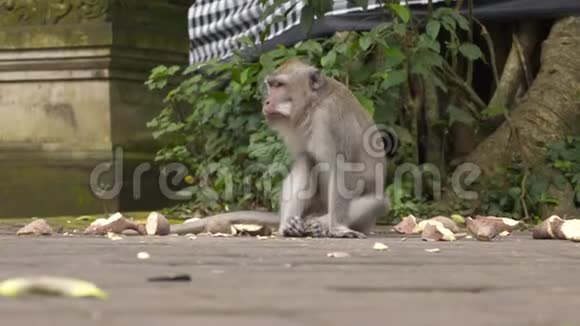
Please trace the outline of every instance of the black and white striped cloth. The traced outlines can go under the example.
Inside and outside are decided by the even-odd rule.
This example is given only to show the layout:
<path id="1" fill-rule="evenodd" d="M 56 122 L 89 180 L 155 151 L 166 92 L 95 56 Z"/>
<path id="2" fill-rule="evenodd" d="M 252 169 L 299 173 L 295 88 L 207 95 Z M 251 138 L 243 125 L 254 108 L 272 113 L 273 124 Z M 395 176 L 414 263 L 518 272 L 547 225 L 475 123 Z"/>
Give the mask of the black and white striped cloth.
<path id="1" fill-rule="evenodd" d="M 190 63 L 202 63 L 212 59 L 225 59 L 232 55 L 234 50 L 242 49 L 244 45 L 239 39 L 248 37 L 257 44 L 260 40 L 260 36 L 275 17 L 287 13 L 286 19 L 271 26 L 265 41 L 273 39 L 300 23 L 303 0 L 289 0 L 284 3 L 271 15 L 262 21 L 262 14 L 264 9 L 260 4 L 260 0 L 197 0 L 190 8 L 188 13 L 190 45 Z M 334 0 L 332 10 L 325 16 L 337 16 L 362 11 L 361 7 L 354 4 L 352 0 Z M 428 0 L 404 0 L 400 2 L 412 5 L 426 5 Z M 376 9 L 381 6 L 381 2 L 374 0 L 368 0 L 368 10 Z M 442 2 L 445 0 L 433 0 L 433 3 Z"/>

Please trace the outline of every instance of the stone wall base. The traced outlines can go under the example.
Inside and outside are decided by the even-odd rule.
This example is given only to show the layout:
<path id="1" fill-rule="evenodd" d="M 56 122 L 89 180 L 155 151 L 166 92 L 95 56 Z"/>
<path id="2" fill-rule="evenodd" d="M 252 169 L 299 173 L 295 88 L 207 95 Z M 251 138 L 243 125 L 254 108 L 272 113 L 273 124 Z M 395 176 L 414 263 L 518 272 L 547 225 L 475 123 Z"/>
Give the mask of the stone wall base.
<path id="1" fill-rule="evenodd" d="M 163 95 L 148 90 L 144 84 L 152 68 L 161 65 L 183 65 L 187 63 L 187 9 L 190 1 L 174 0 L 122 1 L 102 0 L 81 6 L 78 2 L 55 0 L 40 0 L 33 2 L 15 2 L 16 6 L 0 6 L 0 216 L 44 216 L 155 209 L 167 204 L 167 199 L 159 191 L 158 172 L 150 171 L 143 174 L 140 198 L 135 198 L 132 187 L 134 167 L 142 163 L 152 164 L 157 145 L 145 125 L 163 108 Z M 108 200 L 95 195 L 89 184 L 91 171 L 102 162 L 111 162 L 115 148 L 123 148 L 124 184 L 117 196 Z"/>

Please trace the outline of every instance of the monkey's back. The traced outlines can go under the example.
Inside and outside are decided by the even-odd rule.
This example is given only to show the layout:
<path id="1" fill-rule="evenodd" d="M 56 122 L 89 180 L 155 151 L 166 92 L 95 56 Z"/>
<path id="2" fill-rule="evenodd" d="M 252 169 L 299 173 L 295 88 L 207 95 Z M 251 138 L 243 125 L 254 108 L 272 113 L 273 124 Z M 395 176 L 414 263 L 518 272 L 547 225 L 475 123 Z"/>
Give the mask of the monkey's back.
<path id="1" fill-rule="evenodd" d="M 332 78 L 328 78 L 328 85 L 333 96 L 325 97 L 328 102 L 320 106 L 327 110 L 327 118 L 331 120 L 332 132 L 335 136 L 334 139 L 343 139 L 347 140 L 350 145 L 358 149 L 354 154 L 359 154 L 351 158 L 354 163 L 385 163 L 386 154 L 379 156 L 376 152 L 371 154 L 365 151 L 370 145 L 371 138 L 377 136 L 379 131 L 370 114 L 364 108 L 348 87 Z M 375 152 L 378 149 L 374 148 Z M 343 144 L 348 146 L 349 144 Z"/>

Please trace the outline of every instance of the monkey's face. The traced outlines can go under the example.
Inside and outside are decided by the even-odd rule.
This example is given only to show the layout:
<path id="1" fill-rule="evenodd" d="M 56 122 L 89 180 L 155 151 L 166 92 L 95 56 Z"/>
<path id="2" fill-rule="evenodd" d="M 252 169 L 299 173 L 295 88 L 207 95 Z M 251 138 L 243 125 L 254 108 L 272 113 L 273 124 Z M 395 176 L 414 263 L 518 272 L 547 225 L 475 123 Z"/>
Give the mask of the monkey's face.
<path id="1" fill-rule="evenodd" d="M 287 122 L 292 122 L 309 113 L 313 101 L 318 95 L 323 80 L 318 70 L 308 66 L 303 67 L 292 67 L 288 68 L 283 72 L 279 72 L 271 76 L 266 79 L 267 95 L 263 103 L 262 111 L 268 123 L 272 125 Z"/>
<path id="2" fill-rule="evenodd" d="M 277 76 L 268 77 L 265 82 L 267 89 L 267 95 L 263 103 L 262 112 L 268 122 L 271 122 L 290 119 L 293 111 L 292 90 L 289 84 L 289 78 L 285 75 L 275 75 Z"/>

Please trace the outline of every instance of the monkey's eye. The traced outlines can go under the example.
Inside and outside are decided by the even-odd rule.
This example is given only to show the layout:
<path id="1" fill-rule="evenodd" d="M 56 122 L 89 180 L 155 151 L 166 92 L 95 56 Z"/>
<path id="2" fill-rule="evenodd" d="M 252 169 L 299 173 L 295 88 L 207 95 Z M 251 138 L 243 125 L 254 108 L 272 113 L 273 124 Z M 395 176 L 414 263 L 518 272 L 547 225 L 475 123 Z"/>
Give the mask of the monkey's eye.
<path id="1" fill-rule="evenodd" d="M 269 87 L 274 88 L 276 88 L 284 86 L 284 84 L 278 80 L 274 79 L 269 79 L 267 82 Z"/>

